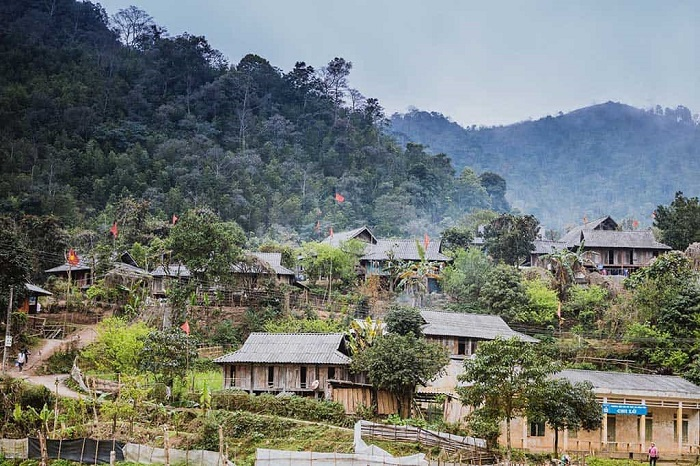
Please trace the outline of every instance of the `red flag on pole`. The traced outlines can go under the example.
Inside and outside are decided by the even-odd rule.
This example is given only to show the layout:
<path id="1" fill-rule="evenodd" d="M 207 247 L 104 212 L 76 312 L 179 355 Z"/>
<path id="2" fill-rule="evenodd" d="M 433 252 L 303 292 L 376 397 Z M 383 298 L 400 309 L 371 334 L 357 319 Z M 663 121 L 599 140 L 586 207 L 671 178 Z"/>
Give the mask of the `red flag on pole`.
<path id="1" fill-rule="evenodd" d="M 427 251 L 430 241 L 430 239 L 426 232 L 424 235 L 424 247 Z"/>
<path id="2" fill-rule="evenodd" d="M 71 248 L 68 253 L 67 258 L 67 262 L 72 266 L 76 266 L 78 265 L 80 261 L 79 257 L 75 251 Z"/>
<path id="3" fill-rule="evenodd" d="M 115 221 L 109 231 L 113 236 L 116 239 L 118 235 L 118 233 L 117 222 Z"/>
<path id="4" fill-rule="evenodd" d="M 334 235 L 333 229 L 332 225 L 329 230 L 329 235 L 332 239 Z"/>
<path id="5" fill-rule="evenodd" d="M 335 195 L 335 200 L 339 203 L 341 203 L 345 201 L 345 198 L 340 193 L 336 192 Z"/>
<path id="6" fill-rule="evenodd" d="M 173 214 L 172 217 L 172 223 L 174 226 L 179 219 L 179 217 L 177 215 Z"/>
<path id="7" fill-rule="evenodd" d="M 638 228 L 639 225 L 639 221 L 635 220 L 633 220 L 632 225 L 634 229 Z"/>
<path id="8" fill-rule="evenodd" d="M 190 334 L 190 327 L 187 319 L 181 326 L 180 328 L 188 335 Z"/>

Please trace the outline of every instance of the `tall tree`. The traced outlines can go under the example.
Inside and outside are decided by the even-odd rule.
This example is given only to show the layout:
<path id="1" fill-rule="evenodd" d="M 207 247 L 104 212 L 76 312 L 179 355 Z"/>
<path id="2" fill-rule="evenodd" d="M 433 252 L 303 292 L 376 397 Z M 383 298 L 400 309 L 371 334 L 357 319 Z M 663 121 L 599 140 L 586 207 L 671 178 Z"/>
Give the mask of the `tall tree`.
<path id="1" fill-rule="evenodd" d="M 681 191 L 675 193 L 674 201 L 668 206 L 659 205 L 655 213 L 654 224 L 661 232 L 661 238 L 662 242 L 678 250 L 684 250 L 692 243 L 700 241 L 700 201 L 698 197 L 686 198 Z"/>
<path id="2" fill-rule="evenodd" d="M 590 382 L 582 382 L 574 384 L 565 379 L 552 379 L 547 381 L 541 386 L 536 388 L 530 395 L 528 402 L 527 415 L 529 420 L 547 423 L 554 431 L 554 455 L 558 457 L 558 448 L 559 432 L 565 429 L 576 431 L 580 429 L 588 431 L 598 429 L 602 423 L 602 410 L 600 405 L 597 401 Z"/>
<path id="3" fill-rule="evenodd" d="M 555 371 L 555 365 L 545 356 L 540 354 L 531 343 L 526 343 L 517 338 L 504 339 L 500 338 L 480 344 L 474 358 L 465 360 L 464 364 L 465 372 L 457 377 L 467 385 L 456 388 L 463 403 L 474 407 L 475 411 L 488 418 L 506 422 L 507 460 L 511 459 L 511 422 L 514 417 L 526 413 L 528 399 L 535 389 L 541 389 L 547 377 Z"/>
<path id="4" fill-rule="evenodd" d="M 426 383 L 440 374 L 448 363 L 449 359 L 446 348 L 439 344 L 430 342 L 412 335 L 389 334 L 378 338 L 372 345 L 353 357 L 352 367 L 354 371 L 366 371 L 370 381 L 375 388 L 389 391 L 396 397 L 399 408 L 399 414 L 405 418 L 409 417 L 412 398 L 417 386 Z"/>
<path id="5" fill-rule="evenodd" d="M 488 252 L 495 260 L 504 262 L 511 265 L 518 266 L 525 260 L 534 248 L 534 241 L 537 237 L 539 228 L 539 222 L 533 215 L 518 216 L 510 214 L 503 214 L 486 225 L 484 232 L 485 246 Z"/>

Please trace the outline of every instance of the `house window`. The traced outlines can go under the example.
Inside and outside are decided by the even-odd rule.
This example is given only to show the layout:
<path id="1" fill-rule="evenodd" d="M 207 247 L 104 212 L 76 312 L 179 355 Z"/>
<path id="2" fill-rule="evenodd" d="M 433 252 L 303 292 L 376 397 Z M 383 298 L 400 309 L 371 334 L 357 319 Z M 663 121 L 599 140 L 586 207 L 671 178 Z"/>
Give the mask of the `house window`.
<path id="1" fill-rule="evenodd" d="M 300 370 L 300 388 L 307 388 L 307 367 L 301 367 Z"/>
<path id="2" fill-rule="evenodd" d="M 688 415 L 683 414 L 682 419 L 682 443 L 688 443 L 688 428 L 689 424 Z M 674 414 L 674 419 L 673 423 L 674 429 L 674 442 L 678 442 L 678 435 L 677 428 L 678 430 L 677 419 L 677 414 Z"/>
<path id="3" fill-rule="evenodd" d="M 544 434 L 545 430 L 545 423 L 543 422 L 530 422 L 530 436 L 533 437 L 542 437 L 546 434 Z"/>
<path id="4" fill-rule="evenodd" d="M 468 353 L 468 346 L 469 342 L 470 341 L 465 338 L 459 338 L 458 341 L 457 355 L 467 355 Z"/>
<path id="5" fill-rule="evenodd" d="M 336 375 L 336 368 L 334 367 L 328 367 L 328 377 L 326 377 L 330 380 L 335 379 Z"/>
<path id="6" fill-rule="evenodd" d="M 269 388 L 275 387 L 274 386 L 274 367 L 272 366 L 268 366 L 267 380 L 267 384 Z"/>
<path id="7" fill-rule="evenodd" d="M 628 264 L 633 265 L 634 263 L 634 254 L 633 250 L 629 250 L 631 251 L 628 251 Z"/>
<path id="8" fill-rule="evenodd" d="M 653 438 L 653 418 L 652 413 L 648 413 L 645 417 L 644 421 L 645 427 L 645 438 L 642 440 L 646 442 L 651 442 Z M 641 423 L 641 417 L 638 417 L 638 423 L 637 427 L 638 437 L 641 441 L 640 435 Z"/>
<path id="9" fill-rule="evenodd" d="M 609 250 L 608 253 L 608 264 L 614 264 L 615 262 L 614 258 L 615 254 L 614 255 L 614 250 Z"/>

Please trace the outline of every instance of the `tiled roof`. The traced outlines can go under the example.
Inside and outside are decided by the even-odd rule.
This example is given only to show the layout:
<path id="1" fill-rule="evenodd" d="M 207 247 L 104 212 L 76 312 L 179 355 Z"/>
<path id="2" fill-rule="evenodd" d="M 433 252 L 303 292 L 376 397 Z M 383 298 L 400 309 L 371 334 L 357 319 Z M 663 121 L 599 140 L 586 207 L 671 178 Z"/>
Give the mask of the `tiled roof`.
<path id="1" fill-rule="evenodd" d="M 616 372 L 581 370 L 568 369 L 557 373 L 556 377 L 566 379 L 573 383 L 585 381 L 591 382 L 595 391 L 600 392 L 618 393 L 639 391 L 663 393 L 667 396 L 677 396 L 681 397 L 690 396 L 700 399 L 700 387 L 678 376 L 647 374 L 639 374 Z"/>
<path id="2" fill-rule="evenodd" d="M 252 333 L 239 350 L 220 357 L 213 361 L 217 363 L 258 363 L 281 364 L 320 364 L 349 365 L 352 360 L 340 350 L 344 347 L 344 335 L 339 333 L 329 334 L 282 334 Z"/>
<path id="3" fill-rule="evenodd" d="M 549 254 L 566 249 L 566 243 L 561 241 L 544 240 L 538 239 L 533 242 L 535 249 L 531 252 L 537 254 Z"/>
<path id="4" fill-rule="evenodd" d="M 494 315 L 459 313 L 423 310 L 420 313 L 426 324 L 423 328 L 423 333 L 428 336 L 453 336 L 469 338 L 476 338 L 490 340 L 500 337 L 506 338 L 517 337 L 523 341 L 528 342 L 538 342 L 538 340 L 529 336 L 515 331 L 510 328 L 501 317 Z"/>
<path id="5" fill-rule="evenodd" d="M 424 247 L 423 241 L 419 241 L 414 239 L 399 239 L 391 240 L 379 239 L 377 244 L 367 246 L 361 260 L 366 261 L 371 261 L 375 260 L 379 261 L 388 260 L 390 256 L 390 252 L 393 252 L 393 257 L 396 259 L 418 261 L 420 258 L 417 245 Z M 440 248 L 441 240 L 430 240 L 427 250 L 425 250 L 426 260 L 446 262 L 453 260 L 439 252 Z"/>
<path id="6" fill-rule="evenodd" d="M 134 277 L 141 278 L 152 278 L 152 275 L 148 271 L 132 265 L 125 263 L 119 262 L 115 262 L 107 273 L 109 275 L 114 275 Z"/>

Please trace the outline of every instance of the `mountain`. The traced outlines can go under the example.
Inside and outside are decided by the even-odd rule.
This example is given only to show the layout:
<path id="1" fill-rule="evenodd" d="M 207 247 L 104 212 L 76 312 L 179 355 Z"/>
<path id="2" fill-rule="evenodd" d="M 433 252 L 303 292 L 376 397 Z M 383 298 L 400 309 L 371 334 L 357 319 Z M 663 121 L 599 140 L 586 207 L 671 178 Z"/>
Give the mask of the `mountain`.
<path id="1" fill-rule="evenodd" d="M 391 119 L 391 131 L 399 141 L 421 143 L 436 153 L 444 153 L 451 158 L 458 171 L 463 167 L 470 167 L 477 171 L 495 171 L 506 179 L 508 190 L 507 198 L 516 209 L 535 216 L 549 228 L 562 229 L 569 225 L 580 223 L 582 219 L 610 215 L 620 220 L 638 220 L 642 226 L 650 225 L 652 213 L 659 204 L 670 204 L 677 190 L 691 197 L 700 193 L 700 129 L 690 110 L 684 107 L 644 110 L 619 103 L 608 102 L 559 115 L 505 126 L 482 128 L 463 128 L 440 113 L 415 110 L 406 114 L 394 114 Z"/>
<path id="2" fill-rule="evenodd" d="M 332 225 L 336 230 L 366 224 L 382 235 L 433 234 L 474 207 L 506 206 L 502 192 L 482 184 L 476 177 L 457 179 L 448 157 L 426 153 L 420 145 L 399 146 L 382 131 L 386 120 L 380 102 L 348 87 L 353 64 L 337 56 L 319 69 L 300 61 L 286 73 L 258 55 L 249 54 L 233 64 L 202 37 L 189 34 L 170 35 L 135 5 L 110 18 L 98 3 L 72 0 L 5 0 L 0 7 L 0 214 L 53 216 L 72 230 L 87 229 L 105 234 L 115 220 L 123 231 L 130 225 L 140 242 L 160 233 L 172 216 L 202 205 L 214 210 L 223 220 L 236 222 L 251 236 L 262 237 L 276 231 L 276 240 L 322 238 Z"/>

